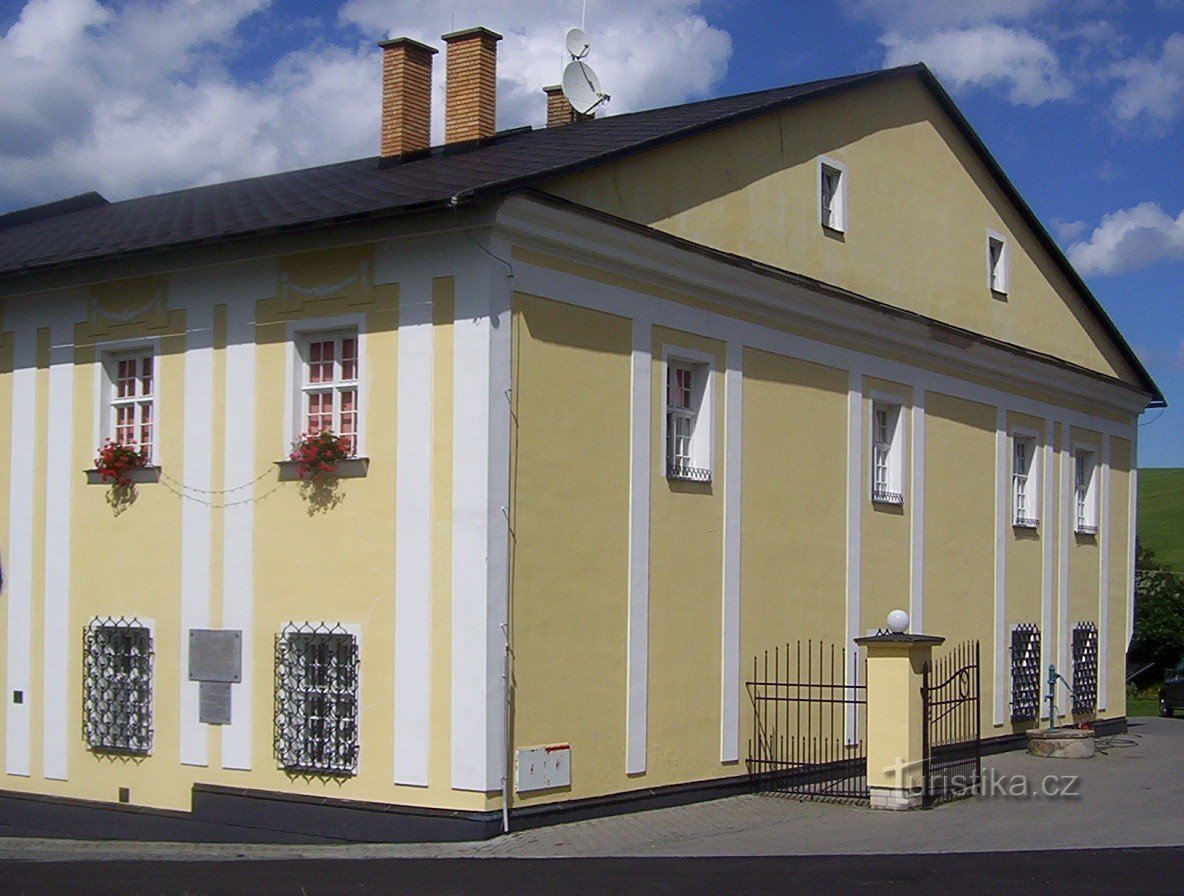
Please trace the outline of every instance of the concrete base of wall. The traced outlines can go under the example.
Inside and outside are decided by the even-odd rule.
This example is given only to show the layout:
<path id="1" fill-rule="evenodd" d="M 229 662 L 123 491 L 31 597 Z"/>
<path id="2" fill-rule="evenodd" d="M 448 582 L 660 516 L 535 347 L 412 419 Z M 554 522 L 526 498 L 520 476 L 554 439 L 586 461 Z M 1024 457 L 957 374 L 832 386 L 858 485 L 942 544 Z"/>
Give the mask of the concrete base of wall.
<path id="1" fill-rule="evenodd" d="M 0 835 L 78 839 L 256 843 L 449 842 L 487 839 L 501 834 L 501 812 L 468 812 L 371 803 L 197 784 L 193 787 L 191 811 L 185 812 L 0 790 Z M 752 781 L 746 774 L 732 777 L 620 793 L 600 797 L 512 809 L 511 829 L 518 830 L 718 799 L 753 791 Z M 1026 732 L 982 740 L 983 756 L 1026 747 Z M 1092 725 L 1098 737 L 1127 732 L 1126 718 L 1099 720 Z"/>
<path id="2" fill-rule="evenodd" d="M 870 786 L 870 807 L 874 809 L 899 810 L 908 810 L 920 808 L 922 804 L 922 793 L 916 790 Z"/>

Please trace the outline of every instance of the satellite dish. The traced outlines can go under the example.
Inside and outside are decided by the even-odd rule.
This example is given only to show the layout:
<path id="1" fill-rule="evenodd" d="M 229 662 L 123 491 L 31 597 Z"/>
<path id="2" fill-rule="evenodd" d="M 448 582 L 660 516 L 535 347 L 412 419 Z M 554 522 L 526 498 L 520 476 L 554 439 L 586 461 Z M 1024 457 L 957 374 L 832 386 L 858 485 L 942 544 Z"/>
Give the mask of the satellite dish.
<path id="1" fill-rule="evenodd" d="M 566 39 L 566 47 L 570 55 L 576 60 L 582 59 L 588 53 L 590 45 L 586 33 L 580 28 L 572 28 L 567 32 Z"/>
<path id="2" fill-rule="evenodd" d="M 578 59 L 569 63 L 563 72 L 562 83 L 563 94 L 574 109 L 581 114 L 588 115 L 598 106 L 610 98 L 603 93 L 600 82 L 596 74 L 588 64 Z"/>

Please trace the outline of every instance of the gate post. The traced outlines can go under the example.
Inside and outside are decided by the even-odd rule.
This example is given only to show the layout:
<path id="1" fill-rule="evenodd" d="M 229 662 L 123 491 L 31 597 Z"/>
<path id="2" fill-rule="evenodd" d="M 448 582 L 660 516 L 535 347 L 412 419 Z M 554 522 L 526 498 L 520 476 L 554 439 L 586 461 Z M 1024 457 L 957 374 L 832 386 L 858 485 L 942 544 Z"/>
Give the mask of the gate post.
<path id="1" fill-rule="evenodd" d="M 924 667 L 931 660 L 932 648 L 945 642 L 942 637 L 892 632 L 854 639 L 857 644 L 867 649 L 867 776 L 871 808 L 892 809 L 911 809 L 921 806 L 923 794 L 924 732 L 926 723 L 922 699 L 922 679 Z"/>

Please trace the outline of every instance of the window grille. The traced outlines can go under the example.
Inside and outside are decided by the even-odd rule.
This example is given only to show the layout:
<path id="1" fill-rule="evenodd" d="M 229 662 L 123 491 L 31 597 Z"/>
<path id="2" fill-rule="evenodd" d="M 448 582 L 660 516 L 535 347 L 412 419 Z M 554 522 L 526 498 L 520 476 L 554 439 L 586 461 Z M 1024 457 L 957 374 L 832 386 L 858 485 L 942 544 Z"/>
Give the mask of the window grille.
<path id="1" fill-rule="evenodd" d="M 154 358 L 150 353 L 131 356 L 118 356 L 112 359 L 111 426 L 111 435 L 116 442 L 142 451 L 151 459 L 154 453 L 155 420 L 154 409 Z"/>
<path id="2" fill-rule="evenodd" d="M 358 340 L 355 334 L 314 336 L 307 342 L 302 389 L 304 407 L 303 424 L 305 432 L 331 431 L 348 439 L 351 455 L 356 454 L 359 426 L 359 373 Z"/>
<path id="3" fill-rule="evenodd" d="M 1034 624 L 1024 623 L 1016 626 L 1012 631 L 1011 650 L 1012 712 L 1011 717 L 1013 722 L 1035 721 L 1039 714 L 1040 690 L 1041 638 L 1039 628 Z"/>
<path id="4" fill-rule="evenodd" d="M 1096 710 L 1098 685 L 1098 633 L 1096 625 L 1091 622 L 1081 622 L 1074 625 L 1072 641 L 1073 669 L 1073 714 L 1091 713 Z"/>
<path id="5" fill-rule="evenodd" d="M 153 648 L 151 631 L 136 619 L 106 617 L 93 619 L 84 631 L 84 680 L 83 735 L 90 749 L 97 752 L 145 755 L 151 752 L 153 736 L 151 709 L 152 694 L 151 687 Z"/>
<path id="6" fill-rule="evenodd" d="M 289 626 L 276 636 L 274 748 L 280 767 L 291 772 L 347 776 L 356 775 L 359 755 L 358 728 L 358 680 L 359 656 L 357 639 L 339 626 Z"/>
<path id="7" fill-rule="evenodd" d="M 1013 500 L 1014 510 L 1013 525 L 1020 528 L 1036 528 L 1038 524 L 1034 503 L 1034 497 L 1029 492 L 1031 481 L 1031 468 L 1033 445 L 1029 440 L 1016 438 L 1014 442 L 1013 477 Z"/>
<path id="8" fill-rule="evenodd" d="M 711 481 L 710 469 L 699 468 L 693 465 L 692 443 L 698 414 L 693 400 L 694 372 L 692 366 L 672 361 L 667 365 L 667 478 L 705 482 Z"/>

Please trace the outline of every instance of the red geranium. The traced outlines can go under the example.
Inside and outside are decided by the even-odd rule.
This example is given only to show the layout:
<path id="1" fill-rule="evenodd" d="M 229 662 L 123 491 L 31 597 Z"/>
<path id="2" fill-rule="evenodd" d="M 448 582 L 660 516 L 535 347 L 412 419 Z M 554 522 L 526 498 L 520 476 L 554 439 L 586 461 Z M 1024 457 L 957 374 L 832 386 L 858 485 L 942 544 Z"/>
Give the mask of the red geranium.
<path id="1" fill-rule="evenodd" d="M 328 430 L 322 430 L 318 432 L 305 432 L 294 442 L 289 458 L 297 464 L 297 474 L 300 478 L 315 479 L 333 472 L 339 462 L 352 456 L 353 452 L 350 437 L 338 435 Z"/>
<path id="2" fill-rule="evenodd" d="M 112 482 L 123 488 L 129 487 L 132 483 L 130 476 L 131 471 L 145 467 L 149 461 L 145 450 L 122 444 L 109 438 L 103 443 L 95 460 L 95 466 L 103 481 Z"/>

